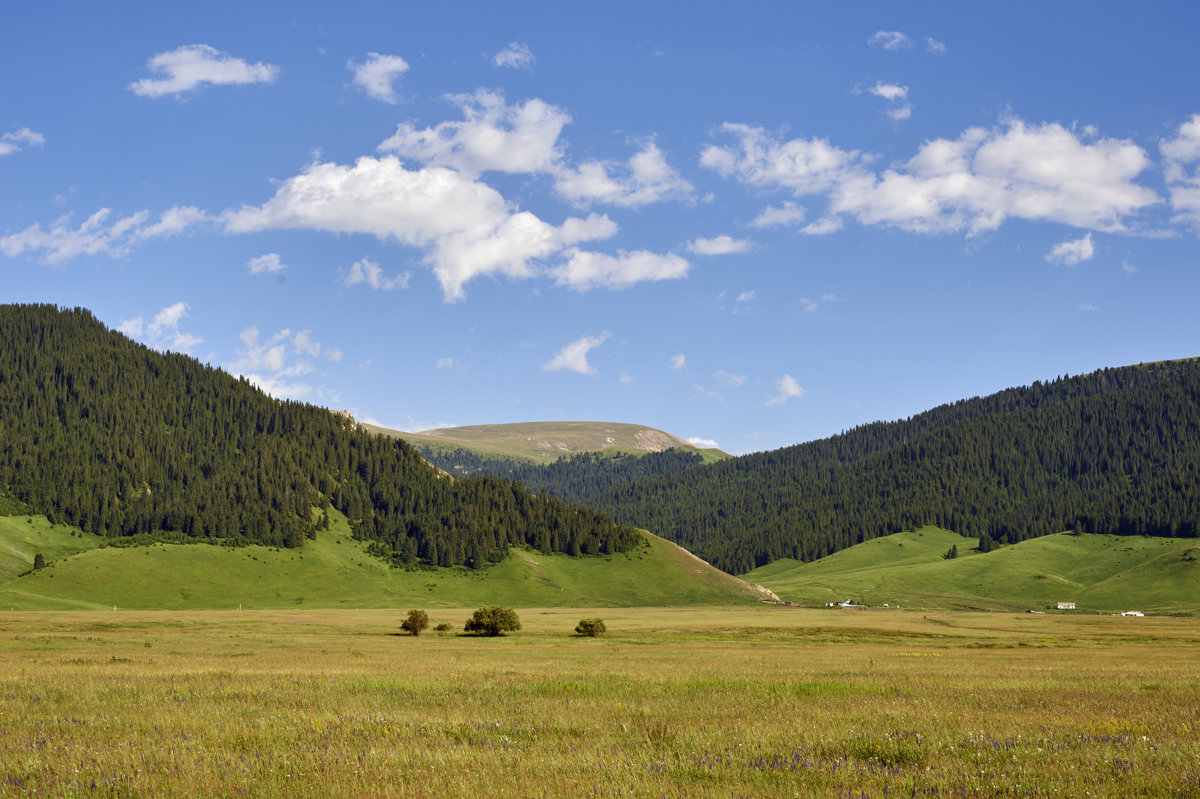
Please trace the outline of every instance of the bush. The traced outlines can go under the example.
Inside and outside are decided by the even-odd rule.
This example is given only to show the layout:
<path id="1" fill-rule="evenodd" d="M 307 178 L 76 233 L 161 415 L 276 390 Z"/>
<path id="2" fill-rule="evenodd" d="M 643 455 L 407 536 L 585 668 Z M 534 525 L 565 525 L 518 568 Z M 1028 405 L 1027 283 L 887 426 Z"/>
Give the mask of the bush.
<path id="1" fill-rule="evenodd" d="M 517 614 L 513 609 L 495 606 L 476 609 L 471 619 L 467 621 L 464 628 L 465 632 L 491 637 L 502 635 L 504 632 L 520 630 L 521 626 Z"/>
<path id="2" fill-rule="evenodd" d="M 46 567 L 47 564 L 43 554 L 39 552 L 35 554 L 35 557 L 33 563 L 33 570 L 39 570 Z"/>
<path id="3" fill-rule="evenodd" d="M 442 622 L 435 626 L 434 630 L 439 633 L 444 633 L 448 632 L 453 628 L 451 624 L 447 622 Z"/>
<path id="4" fill-rule="evenodd" d="M 574 631 L 578 636 L 593 637 L 606 633 L 606 626 L 603 620 L 599 618 L 585 618 L 579 622 Z"/>
<path id="5" fill-rule="evenodd" d="M 411 610 L 407 618 L 401 625 L 401 629 L 409 633 L 414 636 L 419 636 L 422 631 L 429 627 L 429 622 L 427 614 L 424 610 L 415 610 Z"/>

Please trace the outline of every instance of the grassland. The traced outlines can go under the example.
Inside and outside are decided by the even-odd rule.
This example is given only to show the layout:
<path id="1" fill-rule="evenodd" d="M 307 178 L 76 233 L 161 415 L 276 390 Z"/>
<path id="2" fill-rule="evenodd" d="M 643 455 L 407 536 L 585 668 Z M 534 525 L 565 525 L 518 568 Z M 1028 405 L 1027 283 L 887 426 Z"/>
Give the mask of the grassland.
<path id="1" fill-rule="evenodd" d="M 369 425 L 362 426 L 377 433 L 399 437 L 417 446 L 439 449 L 463 448 L 487 457 L 513 459 L 545 464 L 562 457 L 585 452 L 596 452 L 610 454 L 641 454 L 672 448 L 694 450 L 704 456 L 706 463 L 729 458 L 727 454 L 715 449 L 699 449 L 687 441 L 665 432 L 639 425 L 604 422 L 578 422 L 566 421 L 465 426 L 410 433 Z"/>
<path id="2" fill-rule="evenodd" d="M 521 609 L 522 631 L 499 640 L 427 633 L 419 638 L 396 636 L 403 613 L 392 611 L 140 612 L 0 613 L 0 796 L 89 796 L 706 797 L 851 796 L 1200 797 L 1200 623 L 1196 619 L 824 610 L 750 606 L 741 608 Z M 576 639 L 569 632 L 581 616 L 602 616 L 611 632 L 601 639 Z M 461 626 L 470 609 L 431 611 L 431 620 Z"/>
<path id="3" fill-rule="evenodd" d="M 1022 610 L 1055 607 L 1058 601 L 1074 601 L 1081 612 L 1120 612 L 1133 609 L 1151 613 L 1200 614 L 1200 542 L 1195 540 L 1129 536 L 1060 534 L 1042 537 L 982 554 L 974 550 L 977 540 L 930 527 L 875 539 L 811 563 L 779 560 L 744 576 L 748 581 L 765 585 L 786 600 L 818 606 L 847 599 L 878 606 L 885 603 L 904 607 L 995 610 Z M 955 545 L 959 556 L 949 561 L 941 556 Z"/>
<path id="4" fill-rule="evenodd" d="M 515 549 L 505 560 L 479 572 L 463 568 L 428 570 L 399 570 L 367 554 L 362 543 L 350 539 L 344 517 L 334 511 L 333 529 L 298 549 L 162 544 L 139 547 L 106 547 L 104 540 L 61 525 L 49 525 L 43 517 L 0 517 L 0 609 L 207 609 L 437 607 L 498 604 L 592 607 L 630 605 L 723 604 L 754 601 L 759 595 L 738 579 L 713 569 L 673 544 L 647 534 L 644 547 L 624 554 L 578 558 Z M 42 552 L 51 565 L 29 573 L 35 553 Z"/>

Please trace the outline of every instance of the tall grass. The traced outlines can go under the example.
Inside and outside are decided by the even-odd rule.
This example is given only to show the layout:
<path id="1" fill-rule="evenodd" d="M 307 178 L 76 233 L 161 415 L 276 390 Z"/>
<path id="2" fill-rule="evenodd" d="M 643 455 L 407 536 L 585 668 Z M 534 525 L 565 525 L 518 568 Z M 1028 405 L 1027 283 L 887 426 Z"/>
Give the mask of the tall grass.
<path id="1" fill-rule="evenodd" d="M 0 613 L 0 795 L 6 796 L 585 796 L 1200 796 L 1200 622 L 1190 619 L 819 611 L 758 607 L 576 610 L 521 608 L 522 632 L 495 640 L 429 633 L 418 638 L 397 635 L 402 613 L 381 611 Z M 579 638 L 571 633 L 580 615 L 602 616 L 610 631 L 604 638 Z M 459 630 L 470 610 L 430 611 L 431 622 L 449 621 Z"/>

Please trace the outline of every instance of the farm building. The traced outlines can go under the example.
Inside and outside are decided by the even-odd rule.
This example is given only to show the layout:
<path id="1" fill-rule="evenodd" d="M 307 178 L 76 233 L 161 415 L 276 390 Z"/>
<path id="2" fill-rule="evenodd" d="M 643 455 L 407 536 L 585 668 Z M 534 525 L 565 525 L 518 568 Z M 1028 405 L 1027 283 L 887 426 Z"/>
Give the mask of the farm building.
<path id="1" fill-rule="evenodd" d="M 1075 602 L 1057 602 L 1057 609 L 1062 610 L 1072 609 L 1076 609 L 1076 605 Z"/>

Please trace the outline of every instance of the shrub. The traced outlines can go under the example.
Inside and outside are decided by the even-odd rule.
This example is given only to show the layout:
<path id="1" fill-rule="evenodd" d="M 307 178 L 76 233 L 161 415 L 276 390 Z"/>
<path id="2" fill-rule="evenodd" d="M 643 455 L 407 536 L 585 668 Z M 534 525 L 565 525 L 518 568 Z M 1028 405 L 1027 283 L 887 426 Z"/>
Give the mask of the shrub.
<path id="1" fill-rule="evenodd" d="M 518 617 L 514 609 L 495 606 L 476 609 L 471 619 L 467 621 L 464 628 L 465 632 L 491 637 L 502 635 L 504 632 L 520 630 L 521 626 Z"/>
<path id="2" fill-rule="evenodd" d="M 603 620 L 599 618 L 585 618 L 578 623 L 574 631 L 578 636 L 593 637 L 606 633 L 606 626 Z"/>
<path id="3" fill-rule="evenodd" d="M 47 564 L 43 554 L 39 552 L 35 554 L 33 565 L 33 570 L 39 570 L 45 567 Z"/>
<path id="4" fill-rule="evenodd" d="M 451 624 L 447 622 L 442 622 L 434 627 L 435 632 L 444 633 L 449 632 L 453 628 Z"/>
<path id="5" fill-rule="evenodd" d="M 429 621 L 426 611 L 413 609 L 415 610 L 410 610 L 408 617 L 401 625 L 401 629 L 409 633 L 414 636 L 419 636 L 421 632 L 429 626 Z"/>

